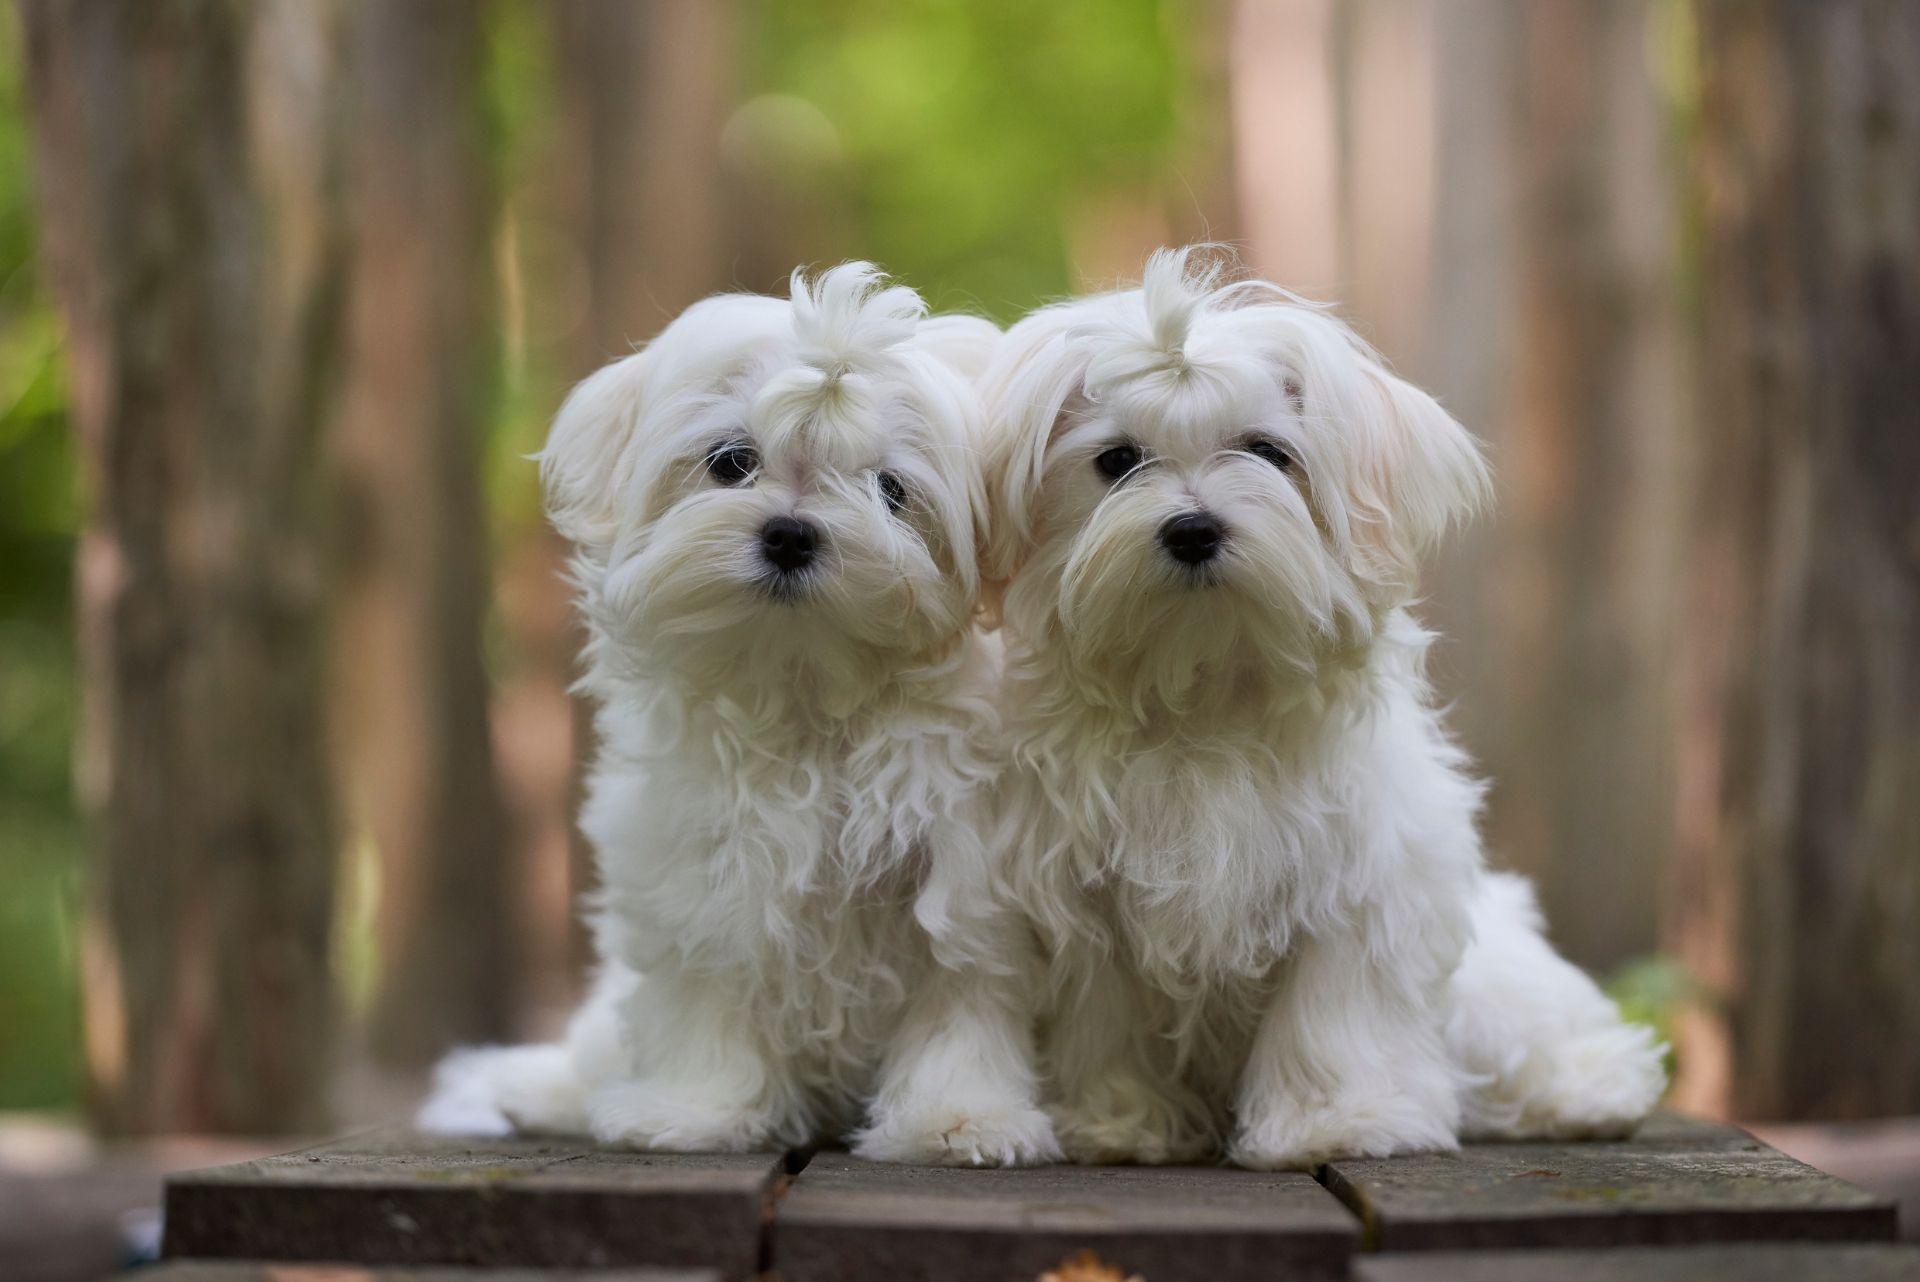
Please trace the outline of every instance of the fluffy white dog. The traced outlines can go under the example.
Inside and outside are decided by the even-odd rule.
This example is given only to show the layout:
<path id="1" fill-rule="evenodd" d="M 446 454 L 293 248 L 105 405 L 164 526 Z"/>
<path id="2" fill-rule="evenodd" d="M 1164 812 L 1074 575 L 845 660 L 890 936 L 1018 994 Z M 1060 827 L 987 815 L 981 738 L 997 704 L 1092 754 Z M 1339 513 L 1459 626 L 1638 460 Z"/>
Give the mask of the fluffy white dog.
<path id="1" fill-rule="evenodd" d="M 793 282 L 790 300 L 724 295 L 693 306 L 642 351 L 588 378 L 562 407 L 541 462 L 553 520 L 580 548 L 575 572 L 589 636 L 582 686 L 597 699 L 599 746 L 582 818 L 604 884 L 593 922 L 602 971 L 561 1045 L 463 1051 L 444 1064 L 422 1123 L 451 1132 L 578 1131 L 630 1146 L 718 1152 L 807 1143 L 857 1127 L 859 1152 L 891 1160 L 1009 1163 L 1058 1156 L 1046 1117 L 1037 1107 L 1026 1010 L 1013 963 L 1024 929 L 993 908 L 980 827 L 993 772 L 992 668 L 973 630 L 982 503 L 979 405 L 970 385 L 999 331 L 972 318 L 926 319 L 918 296 L 857 263 Z"/>
<path id="2" fill-rule="evenodd" d="M 1059 1141 L 1076 1160 L 1169 1161 L 1219 1151 L 1250 1167 L 1295 1167 L 1331 1156 L 1445 1149 L 1467 1136 L 1569 1136 L 1621 1132 L 1649 1111 L 1665 1084 L 1659 1048 L 1545 943 L 1525 882 L 1485 871 L 1475 823 L 1482 791 L 1442 724 L 1421 671 L 1429 637 L 1408 612 L 1421 559 L 1449 527 L 1481 505 L 1489 485 L 1477 443 L 1430 398 L 1398 378 L 1329 313 L 1263 283 L 1224 284 L 1181 252 L 1154 256 L 1141 289 L 1066 302 L 1032 314 L 1008 331 L 984 383 L 996 438 L 987 476 L 995 523 L 987 573 L 1004 581 L 1005 707 L 1014 761 L 1001 818 L 1010 881 L 1051 957 L 1043 1055 Z"/>

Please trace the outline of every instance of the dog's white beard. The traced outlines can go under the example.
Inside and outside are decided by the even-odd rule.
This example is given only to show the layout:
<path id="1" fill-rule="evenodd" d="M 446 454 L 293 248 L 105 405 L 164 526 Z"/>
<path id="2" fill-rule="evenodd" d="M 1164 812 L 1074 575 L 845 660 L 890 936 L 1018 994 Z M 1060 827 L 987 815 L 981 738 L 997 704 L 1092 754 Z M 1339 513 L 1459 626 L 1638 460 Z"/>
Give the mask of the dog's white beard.
<path id="1" fill-rule="evenodd" d="M 1306 509 L 1274 505 L 1270 498 L 1237 502 L 1231 490 L 1211 497 L 1233 534 L 1218 559 L 1199 567 L 1185 567 L 1167 557 L 1157 538 L 1161 524 L 1181 511 L 1163 493 L 1143 485 L 1111 493 L 1075 539 L 1050 547 L 1021 585 L 1039 593 L 1049 580 L 1060 583 L 1054 615 L 1070 661 L 1071 679 L 1082 697 L 1144 722 L 1158 715 L 1198 715 L 1231 704 L 1287 704 L 1309 691 L 1330 665 L 1340 665 L 1364 649 L 1373 631 L 1372 615 L 1349 576 L 1332 563 Z"/>
<path id="2" fill-rule="evenodd" d="M 856 507 L 836 510 L 819 566 L 787 581 L 772 576 L 735 503 L 687 501 L 631 551 L 616 549 L 611 567 L 582 566 L 582 601 L 591 625 L 590 668 L 617 678 L 667 680 L 693 694 L 725 694 L 749 708 L 769 703 L 830 718 L 844 716 L 902 669 L 925 661 L 943 640 L 958 635 L 964 605 L 923 544 Z"/>

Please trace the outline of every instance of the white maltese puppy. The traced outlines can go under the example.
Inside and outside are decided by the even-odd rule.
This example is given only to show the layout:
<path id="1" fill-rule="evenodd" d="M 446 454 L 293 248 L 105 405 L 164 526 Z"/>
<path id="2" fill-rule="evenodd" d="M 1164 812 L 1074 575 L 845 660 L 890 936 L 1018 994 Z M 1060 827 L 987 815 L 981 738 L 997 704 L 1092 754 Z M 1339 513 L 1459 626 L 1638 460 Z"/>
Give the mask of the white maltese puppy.
<path id="1" fill-rule="evenodd" d="M 1429 397 L 1401 380 L 1331 314 L 1263 283 L 1224 284 L 1177 252 L 1152 259 L 1141 289 L 1061 303 L 1030 315 L 1008 332 L 984 381 L 995 437 L 987 478 L 995 518 L 987 573 L 1004 581 L 1005 708 L 1013 754 L 1000 827 L 1011 886 L 1050 956 L 1043 1054 L 1059 1141 L 1079 1161 L 1171 1161 L 1220 1151 L 1253 1168 L 1299 1167 L 1332 1156 L 1454 1148 L 1460 1137 L 1617 1134 L 1647 1114 L 1664 1087 L 1660 1049 L 1546 944 L 1525 882 L 1485 871 L 1475 822 L 1483 791 L 1442 724 L 1421 668 L 1430 637 L 1410 614 L 1420 560 L 1489 490 L 1477 443 Z"/>
<path id="2" fill-rule="evenodd" d="M 691 307 L 646 348 L 585 380 L 562 407 L 541 462 L 553 521 L 578 544 L 577 585 L 588 634 L 582 687 L 597 700 L 599 747 L 580 824 L 594 847 L 603 888 L 593 918 L 601 974 L 562 1044 L 459 1052 L 443 1064 L 421 1123 L 449 1132 L 587 1131 L 603 1142 L 670 1150 L 733 1151 L 809 1143 L 859 1127 L 857 1150 L 880 1159 L 987 1164 L 1057 1157 L 1031 1068 L 1030 1021 L 1014 964 L 1025 929 L 993 907 L 980 827 L 993 769 L 992 666 L 973 629 L 983 505 L 979 405 L 970 384 L 999 333 L 974 318 L 925 319 L 920 297 L 855 263 L 792 284 L 791 299 L 721 295 Z"/>

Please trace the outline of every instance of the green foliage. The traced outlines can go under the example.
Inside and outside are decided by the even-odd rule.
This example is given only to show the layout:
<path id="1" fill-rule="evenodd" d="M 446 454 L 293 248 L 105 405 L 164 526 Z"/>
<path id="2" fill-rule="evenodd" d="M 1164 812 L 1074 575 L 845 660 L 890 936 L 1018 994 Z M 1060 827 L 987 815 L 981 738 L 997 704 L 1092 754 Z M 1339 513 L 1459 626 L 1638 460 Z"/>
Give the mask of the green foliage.
<path id="1" fill-rule="evenodd" d="M 70 568 L 77 513 L 72 445 L 67 428 L 57 326 L 36 267 L 17 16 L 11 5 L 0 10 L 0 889 L 0 1103 L 0 1108 L 57 1106 L 71 1102 L 75 1092 L 77 1026 L 72 928 L 79 870 L 80 839 L 71 792 L 70 752 L 75 713 L 70 601 Z"/>
<path id="2" fill-rule="evenodd" d="M 763 0 L 753 7 L 745 74 L 750 96 L 773 94 L 794 120 L 790 141 L 811 144 L 806 164 L 826 169 L 845 206 L 841 255 L 870 257 L 924 291 L 936 307 L 977 307 L 1005 322 L 1038 301 L 1067 293 L 1074 285 L 1068 237 L 1072 226 L 1100 196 L 1154 182 L 1168 173 L 1179 142 L 1185 56 L 1176 39 L 1185 5 L 1156 0 L 919 0 Z M 810 108 L 820 113 L 812 125 L 798 118 Z"/>
<path id="3" fill-rule="evenodd" d="M 556 142 L 550 10 L 534 0 L 498 0 L 490 7 L 481 83 L 489 146 L 490 180 L 498 206 L 495 261 L 502 268 L 497 309 L 498 330 L 484 474 L 496 539 L 505 543 L 535 535 L 543 523 L 535 469 L 526 457 L 539 448 L 558 393 L 559 372 L 549 368 L 551 353 L 528 338 L 528 274 L 540 272 L 553 253 L 553 231 L 540 217 L 536 194 L 544 179 L 543 167 Z"/>
<path id="4" fill-rule="evenodd" d="M 1676 1068 L 1674 1051 L 1674 1022 L 1679 1009 L 1694 996 L 1694 986 L 1678 961 L 1664 955 L 1648 955 L 1626 963 L 1605 984 L 1605 991 L 1618 1005 L 1627 1020 L 1650 1027 L 1668 1047 L 1667 1066 L 1670 1076 Z"/>

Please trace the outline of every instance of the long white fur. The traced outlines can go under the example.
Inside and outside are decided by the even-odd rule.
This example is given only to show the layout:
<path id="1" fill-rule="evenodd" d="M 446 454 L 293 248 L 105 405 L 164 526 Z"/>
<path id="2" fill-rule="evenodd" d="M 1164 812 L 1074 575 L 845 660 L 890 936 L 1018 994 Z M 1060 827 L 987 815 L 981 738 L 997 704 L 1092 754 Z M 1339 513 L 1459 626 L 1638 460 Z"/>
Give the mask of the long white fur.
<path id="1" fill-rule="evenodd" d="M 582 686 L 596 700 L 599 743 L 581 824 L 594 849 L 603 887 L 593 918 L 600 976 L 561 1045 L 460 1051 L 442 1066 L 422 1124 L 450 1132 L 589 1131 L 600 1140 L 646 1148 L 735 1151 L 857 1133 L 861 1153 L 896 1160 L 1007 1164 L 1059 1155 L 1037 1103 L 1018 926 L 993 901 L 982 829 L 994 771 L 993 655 L 972 628 L 983 512 L 979 405 L 970 383 L 999 335 L 986 321 L 926 317 L 920 297 L 853 263 L 792 284 L 791 299 L 723 295 L 692 306 L 645 349 L 587 378 L 562 407 L 541 462 L 552 519 L 580 548 L 575 571 L 588 637 Z M 758 540 L 764 522 L 782 514 L 812 520 L 825 534 L 819 559 L 799 592 L 773 591 Z M 720 485 L 704 464 L 717 445 L 750 440 L 762 463 L 746 484 Z M 877 478 L 884 469 L 902 481 L 909 500 L 890 514 Z"/>
<path id="2" fill-rule="evenodd" d="M 987 473 L 995 521 L 986 567 L 1002 584 L 1007 670 L 1000 696 L 1012 749 L 996 837 L 1013 898 L 1026 908 L 1048 957 L 1042 1055 L 1058 1139 L 1079 1161 L 1188 1159 L 1220 1150 L 1251 1167 L 1297 1167 L 1331 1156 L 1453 1148 L 1461 1136 L 1616 1134 L 1643 1117 L 1665 1086 L 1659 1048 L 1546 944 L 1525 883 L 1485 871 L 1476 822 L 1483 790 L 1443 726 L 1422 671 L 1430 638 L 1410 613 L 1421 560 L 1449 529 L 1485 503 L 1489 480 L 1476 442 L 1429 397 L 1398 378 L 1334 315 L 1261 282 L 1226 284 L 1189 251 L 1156 254 L 1139 289 L 1065 302 L 1031 314 L 1008 331 L 984 382 L 995 437 Z M 1229 530 L 1220 558 L 1198 571 L 1167 556 L 1157 534 L 1169 517 L 1206 509 Z M 1119 442 L 1135 444 L 1146 461 L 1116 483 L 1094 461 Z M 1285 471 L 1243 448 L 1255 436 L 1283 445 L 1292 463 Z"/>

